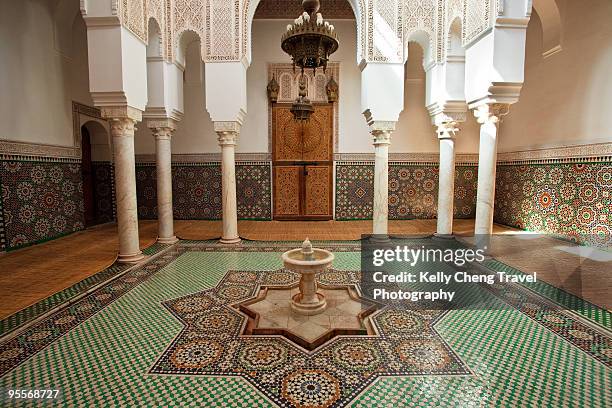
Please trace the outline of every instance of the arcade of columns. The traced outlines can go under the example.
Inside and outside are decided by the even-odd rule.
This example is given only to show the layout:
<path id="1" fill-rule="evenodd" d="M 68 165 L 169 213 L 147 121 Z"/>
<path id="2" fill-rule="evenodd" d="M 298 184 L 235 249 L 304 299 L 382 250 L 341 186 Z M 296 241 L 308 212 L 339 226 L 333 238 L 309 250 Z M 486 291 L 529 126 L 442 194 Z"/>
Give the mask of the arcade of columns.
<path id="1" fill-rule="evenodd" d="M 114 158 L 120 262 L 137 262 L 144 257 L 139 247 L 135 172 L 134 129 L 142 121 L 156 139 L 158 230 L 159 242 L 176 243 L 173 225 L 171 162 L 171 138 L 183 113 L 182 82 L 184 59 L 181 38 L 186 31 L 193 31 L 200 37 L 206 70 L 206 107 L 213 121 L 221 152 L 223 229 L 222 244 L 240 243 L 238 232 L 235 169 L 235 149 L 246 112 L 246 71 L 250 62 L 250 25 L 259 0 L 95 0 L 81 0 L 81 10 L 88 28 L 90 88 L 94 103 L 110 122 Z M 459 132 L 458 123 L 465 120 L 469 108 L 481 124 L 475 234 L 492 233 L 498 123 L 511 104 L 516 102 L 523 82 L 525 33 L 531 10 L 531 0 L 349 0 L 355 13 L 358 39 L 357 60 L 361 69 L 362 110 L 370 127 L 375 154 L 373 233 L 384 238 L 388 231 L 388 166 L 391 137 L 404 105 L 403 73 L 409 41 L 417 41 L 424 48 L 428 108 L 440 142 L 440 155 L 437 236 L 452 236 L 455 159 L 454 141 Z M 215 14 L 234 17 L 233 22 L 215 18 Z M 150 21 L 156 21 L 156 32 L 150 32 Z M 226 30 L 229 22 L 236 30 Z"/>

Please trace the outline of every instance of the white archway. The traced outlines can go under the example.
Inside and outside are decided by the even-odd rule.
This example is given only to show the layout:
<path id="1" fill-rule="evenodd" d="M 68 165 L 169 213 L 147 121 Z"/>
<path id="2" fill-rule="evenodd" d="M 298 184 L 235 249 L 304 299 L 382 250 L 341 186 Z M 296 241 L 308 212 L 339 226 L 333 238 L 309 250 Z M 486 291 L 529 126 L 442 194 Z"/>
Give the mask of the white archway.
<path id="1" fill-rule="evenodd" d="M 344 0 L 349 3 L 353 11 L 355 17 L 357 32 L 357 40 L 356 61 L 358 65 L 365 58 L 366 28 L 366 9 L 365 0 Z M 246 0 L 242 15 L 242 53 L 249 64 L 251 60 L 252 44 L 252 24 L 256 10 L 262 0 Z"/>

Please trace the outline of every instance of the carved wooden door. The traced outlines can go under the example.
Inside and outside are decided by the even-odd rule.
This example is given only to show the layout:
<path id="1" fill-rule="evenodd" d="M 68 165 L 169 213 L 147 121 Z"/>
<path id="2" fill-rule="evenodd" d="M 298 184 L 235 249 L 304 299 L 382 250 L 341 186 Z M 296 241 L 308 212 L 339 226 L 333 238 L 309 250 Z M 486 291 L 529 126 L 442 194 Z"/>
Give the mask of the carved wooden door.
<path id="1" fill-rule="evenodd" d="M 288 105 L 273 105 L 272 112 L 274 202 L 274 219 L 315 219 L 326 220 L 332 218 L 333 123 L 333 105 L 329 104 L 315 105 L 315 110 L 308 122 L 302 123 L 294 121 Z"/>

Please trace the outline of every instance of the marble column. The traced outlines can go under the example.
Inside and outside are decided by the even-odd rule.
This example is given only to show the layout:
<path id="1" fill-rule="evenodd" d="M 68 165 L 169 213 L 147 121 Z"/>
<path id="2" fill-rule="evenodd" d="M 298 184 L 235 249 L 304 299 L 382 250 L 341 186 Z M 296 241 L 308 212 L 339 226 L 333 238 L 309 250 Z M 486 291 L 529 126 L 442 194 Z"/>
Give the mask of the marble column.
<path id="1" fill-rule="evenodd" d="M 392 133 L 395 123 L 385 123 L 383 124 L 377 124 L 371 127 L 375 152 L 374 187 L 373 210 L 373 232 L 374 238 L 384 240 L 388 233 L 388 179 L 389 147 Z"/>
<path id="2" fill-rule="evenodd" d="M 172 182 L 171 141 L 172 135 L 176 128 L 176 123 L 171 119 L 164 120 L 148 120 L 147 125 L 151 130 L 156 142 L 156 171 L 157 193 L 158 233 L 158 242 L 165 244 L 172 244 L 177 242 L 178 240 L 174 234 L 173 219 Z"/>
<path id="3" fill-rule="evenodd" d="M 480 106 L 475 109 L 474 113 L 481 126 L 480 131 L 479 157 L 478 168 L 478 183 L 475 228 L 475 233 L 479 238 L 479 248 L 488 245 L 493 226 L 496 169 L 497 159 L 497 146 L 498 126 L 501 116 L 507 113 L 508 109 L 508 105 L 502 104 L 486 104 Z"/>
<path id="4" fill-rule="evenodd" d="M 238 234 L 237 221 L 237 205 L 236 186 L 235 163 L 235 149 L 241 125 L 237 122 L 214 122 L 215 130 L 218 136 L 218 141 L 222 151 L 222 205 L 223 233 L 220 242 L 224 244 L 235 244 L 240 242 L 241 240 Z"/>
<path id="5" fill-rule="evenodd" d="M 135 263 L 145 258 L 139 247 L 138 217 L 137 209 L 134 140 L 135 123 L 141 120 L 141 112 L 126 108 L 115 109 L 105 114 L 106 107 L 103 111 L 104 116 L 109 119 L 113 148 L 117 220 L 119 239 L 119 252 L 117 261 L 124 263 Z"/>
<path id="6" fill-rule="evenodd" d="M 455 121 L 441 123 L 437 125 L 437 129 L 440 146 L 439 181 L 437 219 L 437 236 L 452 236 L 453 230 L 455 167 L 454 136 L 457 130 Z"/>

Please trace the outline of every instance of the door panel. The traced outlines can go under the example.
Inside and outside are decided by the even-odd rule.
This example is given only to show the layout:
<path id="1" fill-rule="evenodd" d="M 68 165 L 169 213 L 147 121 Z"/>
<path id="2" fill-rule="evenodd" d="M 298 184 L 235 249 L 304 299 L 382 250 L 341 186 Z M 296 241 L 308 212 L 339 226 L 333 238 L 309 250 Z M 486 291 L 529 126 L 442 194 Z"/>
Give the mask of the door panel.
<path id="1" fill-rule="evenodd" d="M 274 219 L 332 219 L 332 188 L 334 110 L 332 104 L 317 105 L 309 121 L 305 123 L 296 122 L 291 114 L 289 105 L 276 105 L 272 106 L 272 140 L 274 187 Z"/>
<path id="2" fill-rule="evenodd" d="M 325 216 L 330 214 L 332 202 L 331 179 L 332 175 L 331 166 L 306 166 L 305 177 L 305 216 Z"/>
<path id="3" fill-rule="evenodd" d="M 302 168 L 301 166 L 274 166 L 274 209 L 275 217 L 300 217 L 300 183 Z"/>
<path id="4" fill-rule="evenodd" d="M 315 106 L 315 111 L 312 115 L 310 121 L 304 126 L 303 137 L 303 141 L 302 160 L 313 162 L 328 162 L 333 160 L 332 153 L 333 129 L 333 105 Z"/>
<path id="5" fill-rule="evenodd" d="M 278 162 L 289 162 L 302 160 L 302 126 L 293 120 L 293 116 L 288 107 L 282 107 L 278 106 L 273 108 L 273 161 Z"/>

